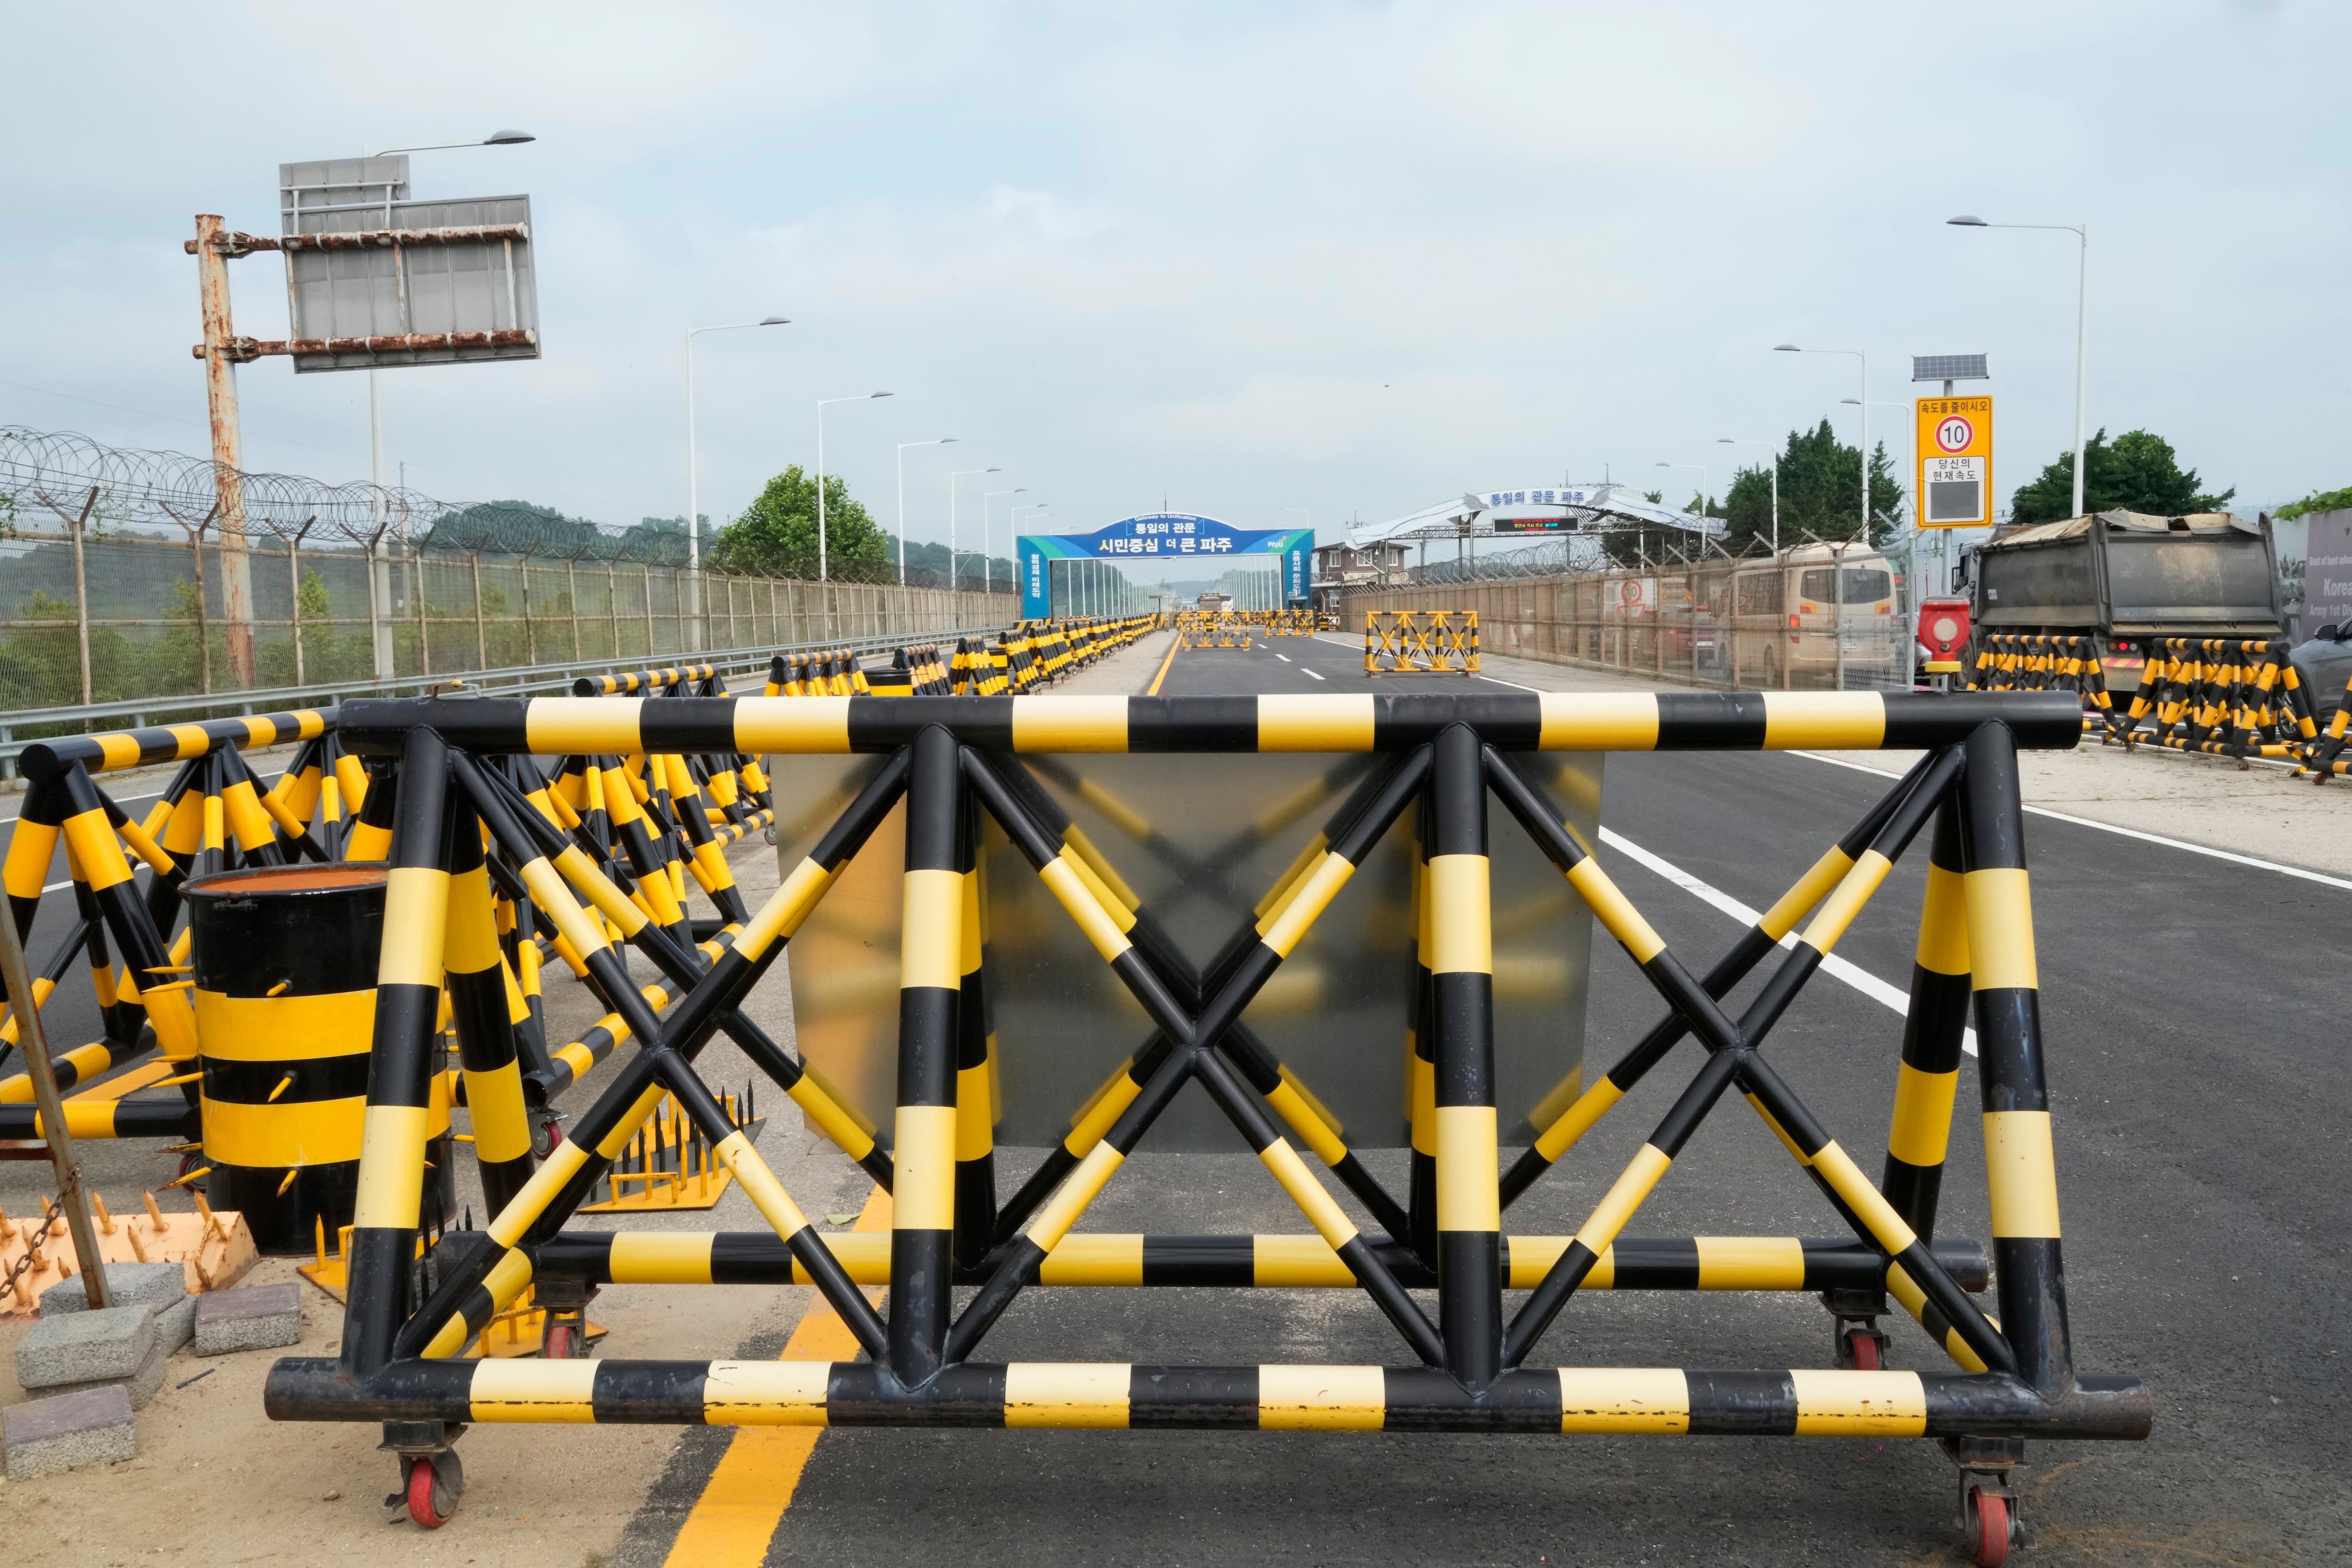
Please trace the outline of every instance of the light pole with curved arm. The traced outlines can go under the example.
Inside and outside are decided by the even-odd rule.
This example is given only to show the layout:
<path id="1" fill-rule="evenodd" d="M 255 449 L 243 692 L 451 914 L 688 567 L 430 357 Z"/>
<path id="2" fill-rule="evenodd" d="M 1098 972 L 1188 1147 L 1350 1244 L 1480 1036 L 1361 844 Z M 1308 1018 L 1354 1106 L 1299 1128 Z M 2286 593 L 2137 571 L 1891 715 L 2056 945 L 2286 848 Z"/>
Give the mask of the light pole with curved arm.
<path id="1" fill-rule="evenodd" d="M 887 398 L 894 395 L 890 391 L 878 391 L 870 394 L 817 400 L 816 488 L 818 507 L 820 582 L 829 580 L 829 574 L 824 458 L 824 408 L 831 404 Z"/>
<path id="2" fill-rule="evenodd" d="M 2078 237 L 2078 279 L 2074 457 L 2070 516 L 2082 516 L 2084 511 L 2084 446 L 2086 376 L 2087 220 L 2081 225 L 1992 222 L 1969 214 L 1947 219 L 1948 226 L 1989 228 L 2031 229 L 2072 232 Z"/>
<path id="3" fill-rule="evenodd" d="M 1870 533 L 1870 455 L 1868 442 L 1867 403 L 1862 405 L 1859 449 L 1861 474 L 1861 539 L 1866 545 Z M 1775 352 L 1825 353 L 1855 357 L 1860 363 L 1860 386 L 1862 398 L 1867 399 L 1866 354 L 1864 351 L 1805 349 L 1790 343 L 1775 345 Z"/>
<path id="4" fill-rule="evenodd" d="M 898 581 L 903 588 L 906 581 L 906 522 L 904 484 L 903 455 L 906 450 L 914 447 L 955 444 L 958 438 L 948 437 L 923 441 L 898 443 L 896 472 L 898 498 Z"/>

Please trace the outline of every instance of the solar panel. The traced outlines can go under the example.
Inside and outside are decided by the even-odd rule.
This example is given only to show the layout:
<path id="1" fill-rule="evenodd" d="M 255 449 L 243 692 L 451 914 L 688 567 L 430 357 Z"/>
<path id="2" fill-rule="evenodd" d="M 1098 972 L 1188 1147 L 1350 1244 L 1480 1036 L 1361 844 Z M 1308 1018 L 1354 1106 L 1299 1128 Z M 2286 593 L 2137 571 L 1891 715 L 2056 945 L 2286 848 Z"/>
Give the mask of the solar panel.
<path id="1" fill-rule="evenodd" d="M 1986 354 L 1914 355 L 1914 382 L 1979 379 L 1990 379 Z"/>

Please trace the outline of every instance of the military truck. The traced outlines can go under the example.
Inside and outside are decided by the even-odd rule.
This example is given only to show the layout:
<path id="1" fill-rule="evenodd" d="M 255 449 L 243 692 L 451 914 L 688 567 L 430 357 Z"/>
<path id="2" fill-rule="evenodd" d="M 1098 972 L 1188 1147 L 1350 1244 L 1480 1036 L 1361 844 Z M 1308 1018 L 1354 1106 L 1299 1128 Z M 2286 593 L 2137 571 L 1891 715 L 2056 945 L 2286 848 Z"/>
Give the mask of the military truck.
<path id="1" fill-rule="evenodd" d="M 1970 597 L 1974 635 L 2091 635 L 2097 639 L 2109 691 L 2126 697 L 2137 689 L 2150 640 L 2168 637 L 2271 638 L 2280 634 L 2281 619 L 2273 546 L 2268 523 L 2219 512 L 2168 517 L 2114 510 L 2015 529 L 1960 554 L 1954 589 Z"/>

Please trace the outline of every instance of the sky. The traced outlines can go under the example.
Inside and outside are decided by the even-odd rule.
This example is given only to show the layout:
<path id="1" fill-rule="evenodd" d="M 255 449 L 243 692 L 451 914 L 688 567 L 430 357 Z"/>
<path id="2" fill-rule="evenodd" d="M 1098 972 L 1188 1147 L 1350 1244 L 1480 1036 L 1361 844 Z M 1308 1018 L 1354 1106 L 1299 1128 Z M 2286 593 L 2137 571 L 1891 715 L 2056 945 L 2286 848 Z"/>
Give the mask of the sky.
<path id="1" fill-rule="evenodd" d="M 1744 447 L 1829 417 L 1853 441 L 1862 365 L 1851 355 L 1773 353 L 1779 342 L 1866 353 L 1873 438 L 1907 457 L 1911 354 L 1985 352 L 1996 408 L 1995 489 L 2002 498 L 2072 444 L 2077 247 L 2073 233 L 1950 228 L 1950 216 L 2089 226 L 2088 422 L 2158 431 L 2243 510 L 2348 483 L 2346 262 L 2352 117 L 2339 87 L 2352 7 L 2305 3 L 1805 4 L 989 5 L 291 4 L 28 7 L 11 23 L 13 73 L 0 169 L 0 420 L 135 447 L 205 449 L 192 215 L 274 231 L 278 163 L 527 130 L 536 142 L 415 154 L 417 197 L 530 194 L 543 354 L 538 361 L 383 373 L 388 458 L 411 487 L 448 501 L 518 497 L 614 524 L 686 510 L 684 331 L 781 313 L 793 324 L 698 340 L 701 510 L 723 522 L 785 465 L 814 461 L 817 398 L 893 392 L 827 410 L 824 456 L 887 526 L 896 526 L 898 442 L 957 438 L 903 453 L 909 536 L 945 540 L 951 470 L 998 468 L 961 480 L 959 544 L 972 548 L 984 494 L 1003 554 L 1008 501 L 1046 503 L 1023 531 L 1089 530 L 1163 506 L 1256 529 L 1313 524 L 1325 541 L 1465 491 L 1602 479 L 1720 495 Z M 240 371 L 247 467 L 342 481 L 368 476 L 365 376 L 294 374 L 282 358 Z M 283 261 L 258 254 L 231 264 L 237 331 L 284 335 Z"/>

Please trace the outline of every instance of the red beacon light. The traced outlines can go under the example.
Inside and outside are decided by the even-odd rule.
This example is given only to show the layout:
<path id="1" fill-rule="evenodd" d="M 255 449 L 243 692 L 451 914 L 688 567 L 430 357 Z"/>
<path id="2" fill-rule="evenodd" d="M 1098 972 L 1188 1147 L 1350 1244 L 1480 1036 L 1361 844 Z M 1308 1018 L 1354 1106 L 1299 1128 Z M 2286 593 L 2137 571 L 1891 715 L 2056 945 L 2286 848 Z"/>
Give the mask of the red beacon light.
<path id="1" fill-rule="evenodd" d="M 1938 597 L 1922 599 L 1918 615 L 1917 639 L 1928 657 L 1923 668 L 1927 674 L 1956 674 L 1961 671 L 1961 652 L 1969 639 L 1971 627 L 1969 601 L 1962 597 Z"/>

